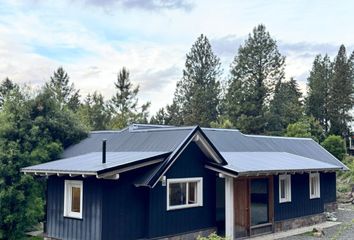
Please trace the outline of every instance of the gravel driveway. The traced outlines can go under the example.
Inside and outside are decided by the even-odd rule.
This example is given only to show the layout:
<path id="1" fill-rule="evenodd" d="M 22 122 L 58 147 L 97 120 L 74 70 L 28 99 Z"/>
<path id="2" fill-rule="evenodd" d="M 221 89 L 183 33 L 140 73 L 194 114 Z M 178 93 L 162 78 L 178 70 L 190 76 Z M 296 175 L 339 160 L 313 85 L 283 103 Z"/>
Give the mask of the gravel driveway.
<path id="1" fill-rule="evenodd" d="M 282 240 L 305 240 L 309 239 L 334 240 L 354 240 L 354 206 L 352 205 L 340 205 L 335 215 L 337 216 L 339 222 L 342 222 L 342 224 L 332 227 L 324 229 L 325 236 L 318 238 L 319 237 L 314 237 L 310 234 L 312 233 L 307 233 L 300 235 L 293 236 L 285 238 L 282 238 Z"/>

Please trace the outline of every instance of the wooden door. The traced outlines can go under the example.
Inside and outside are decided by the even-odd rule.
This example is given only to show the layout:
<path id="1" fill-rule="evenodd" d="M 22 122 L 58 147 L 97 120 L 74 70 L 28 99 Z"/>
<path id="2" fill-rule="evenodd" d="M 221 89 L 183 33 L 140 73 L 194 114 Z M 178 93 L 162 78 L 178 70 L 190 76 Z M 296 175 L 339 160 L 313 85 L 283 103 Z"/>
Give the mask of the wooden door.
<path id="1" fill-rule="evenodd" d="M 235 237 L 244 237 L 248 236 L 250 224 L 249 211 L 249 183 L 248 179 L 239 179 L 234 181 L 234 207 L 235 229 Z"/>

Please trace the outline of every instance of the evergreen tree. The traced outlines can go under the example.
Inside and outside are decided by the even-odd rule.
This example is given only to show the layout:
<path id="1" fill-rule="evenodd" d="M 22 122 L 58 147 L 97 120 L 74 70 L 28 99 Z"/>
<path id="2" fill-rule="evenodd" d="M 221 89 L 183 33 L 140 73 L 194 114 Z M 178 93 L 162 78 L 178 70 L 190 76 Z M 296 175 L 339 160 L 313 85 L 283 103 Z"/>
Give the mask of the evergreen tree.
<path id="1" fill-rule="evenodd" d="M 62 107 L 65 106 L 69 107 L 72 110 L 77 110 L 80 105 L 80 99 L 79 90 L 75 90 L 74 84 L 69 82 L 71 80 L 70 79 L 67 73 L 62 67 L 59 67 L 54 73 L 51 77 L 49 82 L 47 83 L 46 84 L 46 88 L 53 92 L 55 99 L 59 102 Z"/>
<path id="2" fill-rule="evenodd" d="M 330 132 L 331 134 L 344 136 L 348 131 L 348 125 L 352 118 L 348 112 L 353 108 L 353 86 L 354 82 L 353 67 L 353 60 L 351 57 L 348 61 L 345 46 L 341 44 L 338 54 L 335 59 L 334 64 L 334 68 L 333 76 L 332 80 L 330 84 L 329 93 L 328 111 L 330 122 Z"/>
<path id="3" fill-rule="evenodd" d="M 220 84 L 219 79 L 221 71 L 220 68 L 220 60 L 213 52 L 207 36 L 201 35 L 193 45 L 190 52 L 186 56 L 185 68 L 183 71 L 183 75 L 182 79 L 178 81 L 173 105 L 170 106 L 179 110 L 181 115 L 183 124 L 188 125 L 198 124 L 202 126 L 210 126 L 211 122 L 216 120 L 218 115 L 218 109 L 220 90 Z"/>
<path id="4" fill-rule="evenodd" d="M 150 124 L 152 124 L 165 125 L 166 123 L 167 118 L 167 114 L 165 108 L 162 108 L 158 110 L 155 115 L 151 117 L 150 122 Z"/>
<path id="5" fill-rule="evenodd" d="M 148 114 L 148 110 L 150 106 L 150 101 L 142 105 L 139 110 L 138 104 L 138 100 L 139 86 L 134 87 L 130 80 L 130 73 L 124 66 L 121 71 L 118 73 L 117 82 L 115 83 L 116 93 L 111 100 L 111 109 L 113 116 L 111 124 L 112 127 L 121 129 L 134 122 L 147 123 Z"/>
<path id="6" fill-rule="evenodd" d="M 267 130 L 274 133 L 278 135 L 282 133 L 290 123 L 294 123 L 298 121 L 302 116 L 303 111 L 302 106 L 301 98 L 302 94 L 299 89 L 299 87 L 295 79 L 291 78 L 290 81 L 284 82 L 279 80 L 275 87 L 274 96 L 270 103 L 269 118 L 269 125 L 267 126 Z"/>
<path id="7" fill-rule="evenodd" d="M 226 111 L 230 119 L 235 126 L 244 132 L 249 133 L 264 133 L 266 125 L 265 111 L 266 113 L 269 98 L 273 92 L 274 85 L 280 80 L 284 79 L 284 68 L 285 58 L 280 54 L 275 40 L 271 38 L 264 25 L 258 25 L 249 36 L 243 45 L 238 49 L 238 53 L 235 58 L 231 66 L 231 78 L 229 81 L 229 85 L 226 96 Z"/>
<path id="8" fill-rule="evenodd" d="M 318 120 L 327 133 L 329 129 L 329 118 L 328 114 L 329 94 L 330 83 L 333 77 L 333 65 L 330 60 L 327 54 L 322 59 L 322 55 L 317 55 L 313 63 L 312 69 L 308 78 L 308 92 L 306 100 L 306 113 L 308 116 L 312 116 L 317 120 Z"/>
<path id="9" fill-rule="evenodd" d="M 5 78 L 1 83 L 0 86 L 0 107 L 2 107 L 5 99 L 7 95 L 11 92 L 15 90 L 19 90 L 19 86 L 11 81 L 9 78 Z"/>
<path id="10" fill-rule="evenodd" d="M 103 130 L 107 129 L 110 122 L 111 116 L 111 114 L 108 106 L 104 100 L 103 95 L 95 91 L 92 95 L 88 94 L 84 101 L 84 103 L 80 106 L 79 111 L 79 116 L 82 122 L 91 130 Z"/>

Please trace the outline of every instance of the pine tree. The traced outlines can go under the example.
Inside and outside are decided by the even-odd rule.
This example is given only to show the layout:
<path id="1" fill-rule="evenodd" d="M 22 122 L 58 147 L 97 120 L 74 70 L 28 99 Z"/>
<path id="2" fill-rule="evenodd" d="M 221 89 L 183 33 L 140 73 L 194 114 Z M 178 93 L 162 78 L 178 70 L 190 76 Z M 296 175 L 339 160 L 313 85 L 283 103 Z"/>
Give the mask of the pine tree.
<path id="1" fill-rule="evenodd" d="M 220 84 L 219 79 L 221 72 L 220 66 L 221 66 L 220 60 L 213 52 L 211 46 L 207 37 L 202 34 L 193 45 L 190 52 L 186 56 L 185 68 L 183 71 L 183 75 L 182 80 L 178 81 L 175 93 L 174 104 L 177 106 L 172 105 L 171 107 L 174 107 L 179 110 L 181 115 L 183 124 L 188 125 L 193 125 L 198 124 L 202 126 L 210 126 L 211 122 L 216 120 L 218 115 L 218 109 L 220 90 Z"/>
<path id="2" fill-rule="evenodd" d="M 235 57 L 231 67 L 231 77 L 229 81 L 229 85 L 226 96 L 226 112 L 233 124 L 238 128 L 247 133 L 262 133 L 265 131 L 266 123 L 265 113 L 267 109 L 269 98 L 273 92 L 274 85 L 280 80 L 284 79 L 284 70 L 285 58 L 280 54 L 275 40 L 271 38 L 264 25 L 258 25 L 249 36 L 243 45 L 238 49 L 238 53 Z"/>
<path id="3" fill-rule="evenodd" d="M 108 106 L 104 100 L 103 95 L 95 91 L 92 95 L 88 94 L 84 101 L 84 103 L 80 106 L 78 115 L 83 123 L 91 130 L 103 130 L 107 129 L 111 118 L 111 113 Z"/>
<path id="4" fill-rule="evenodd" d="M 1 82 L 0 87 L 0 107 L 2 107 L 6 97 L 8 94 L 15 90 L 19 90 L 19 86 L 15 83 L 10 80 L 9 78 L 6 78 Z"/>
<path id="5" fill-rule="evenodd" d="M 117 80 L 114 84 L 116 89 L 116 93 L 111 100 L 111 109 L 113 116 L 111 124 L 112 127 L 121 129 L 134 122 L 145 123 L 147 122 L 148 110 L 150 106 L 150 102 L 143 104 L 139 110 L 138 104 L 138 100 L 139 86 L 134 87 L 130 80 L 130 74 L 128 70 L 124 66 L 118 74 Z"/>
<path id="6" fill-rule="evenodd" d="M 334 64 L 333 72 L 333 76 L 332 80 L 330 84 L 329 93 L 328 111 L 330 122 L 330 133 L 343 136 L 347 133 L 349 121 L 352 119 L 349 112 L 353 107 L 353 86 L 354 82 L 353 73 L 353 61 L 352 56 L 348 61 L 345 46 L 341 44 L 338 54 L 335 59 Z"/>
<path id="7" fill-rule="evenodd" d="M 270 115 L 269 126 L 267 126 L 267 130 L 271 132 L 281 134 L 286 128 L 290 124 L 299 121 L 302 116 L 303 111 L 302 106 L 301 98 L 302 94 L 296 81 L 293 77 L 289 81 L 283 82 L 279 80 L 275 87 L 274 96 L 270 103 L 270 107 L 269 114 Z"/>
<path id="8" fill-rule="evenodd" d="M 321 125 L 324 129 L 326 133 L 329 131 L 329 118 L 328 114 L 329 94 L 330 83 L 333 77 L 333 65 L 330 60 L 327 54 L 323 58 L 321 55 L 317 55 L 313 63 L 312 69 L 308 78 L 308 91 L 306 101 L 306 108 L 305 108 L 307 116 L 312 116 L 319 121 Z"/>
<path id="9" fill-rule="evenodd" d="M 166 124 L 167 116 L 167 112 L 166 114 L 165 108 L 160 108 L 156 113 L 155 115 L 151 117 L 150 122 L 150 124 L 155 124 L 162 125 Z"/>
<path id="10" fill-rule="evenodd" d="M 79 90 L 75 90 L 74 84 L 72 82 L 70 85 L 70 80 L 69 76 L 65 70 L 61 67 L 59 67 L 54 73 L 51 77 L 49 82 L 47 83 L 46 84 L 46 88 L 53 92 L 55 99 L 59 102 L 62 107 L 66 106 L 70 108 L 72 110 L 77 110 L 80 105 L 80 101 L 79 99 L 80 97 Z"/>

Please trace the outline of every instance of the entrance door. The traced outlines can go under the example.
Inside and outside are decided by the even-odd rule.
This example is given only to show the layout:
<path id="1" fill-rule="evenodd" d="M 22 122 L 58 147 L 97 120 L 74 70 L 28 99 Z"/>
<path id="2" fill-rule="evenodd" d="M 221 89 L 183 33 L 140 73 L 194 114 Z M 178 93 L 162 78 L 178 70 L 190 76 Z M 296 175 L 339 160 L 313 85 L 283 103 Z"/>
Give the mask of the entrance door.
<path id="1" fill-rule="evenodd" d="M 235 237 L 237 238 L 241 237 L 245 237 L 249 235 L 249 228 L 250 224 L 249 219 L 249 184 L 247 179 L 244 179 L 240 180 L 238 179 L 234 181 L 234 205 L 235 233 Z"/>
<path id="2" fill-rule="evenodd" d="M 253 235 L 256 235 L 272 231 L 273 223 L 273 177 L 254 177 L 252 178 L 234 179 L 234 226 L 235 238 L 245 237 Z"/>

